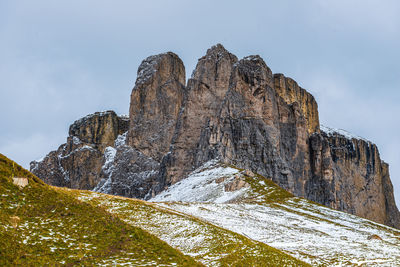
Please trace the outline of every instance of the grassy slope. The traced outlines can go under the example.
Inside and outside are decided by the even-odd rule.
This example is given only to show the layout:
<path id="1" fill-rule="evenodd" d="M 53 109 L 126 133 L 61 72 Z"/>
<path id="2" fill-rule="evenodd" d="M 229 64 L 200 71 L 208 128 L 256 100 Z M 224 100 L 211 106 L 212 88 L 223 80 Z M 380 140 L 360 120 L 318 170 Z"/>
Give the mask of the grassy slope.
<path id="1" fill-rule="evenodd" d="M 192 258 L 181 253 L 156 237 L 137 227 L 127 224 L 117 217 L 100 208 L 77 200 L 75 196 L 64 191 L 57 190 L 45 184 L 39 179 L 1 154 L 0 155 L 0 266 L 9 265 L 51 265 L 60 264 L 73 265 L 77 264 L 82 265 L 125 263 L 138 266 L 145 265 L 169 266 L 176 264 L 182 266 L 199 266 Z M 19 188 L 12 183 L 12 176 L 29 178 L 29 185 L 22 189 Z M 13 220 L 18 226 L 13 227 Z"/>
<path id="2" fill-rule="evenodd" d="M 67 190 L 76 194 L 81 199 L 105 208 L 110 212 L 121 218 L 129 224 L 143 228 L 167 242 L 174 247 L 193 257 L 206 265 L 217 266 L 306 266 L 308 265 L 282 252 L 263 243 L 255 241 L 238 234 L 184 214 L 169 210 L 147 202 L 133 199 L 112 196 L 86 191 L 80 191 L 63 189 L 58 190 Z"/>

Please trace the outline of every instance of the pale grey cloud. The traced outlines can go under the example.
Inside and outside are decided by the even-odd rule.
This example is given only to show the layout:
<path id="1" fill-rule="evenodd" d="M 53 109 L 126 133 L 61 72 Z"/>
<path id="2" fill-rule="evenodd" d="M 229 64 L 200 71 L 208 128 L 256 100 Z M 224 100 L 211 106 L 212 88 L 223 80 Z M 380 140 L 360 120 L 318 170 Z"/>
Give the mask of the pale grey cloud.
<path id="1" fill-rule="evenodd" d="M 378 144 L 382 158 L 390 164 L 397 202 L 400 200 L 400 144 L 398 140 L 399 125 L 400 77 L 400 2 L 393 0 L 337 0 L 229 1 L 225 0 L 217 1 L 154 0 L 150 1 L 121 0 L 115 1 L 56 1 L 44 0 L 34 1 L 0 1 L 0 79 L 1 115 L 0 150 L 27 167 L 30 160 L 40 158 L 63 142 L 67 134 L 69 124 L 80 117 L 99 110 L 113 109 L 120 113 L 128 113 L 129 96 L 135 80 L 137 68 L 141 60 L 149 55 L 167 51 L 174 51 L 182 58 L 190 75 L 197 61 L 211 45 L 220 42 L 239 57 L 251 54 L 260 54 L 274 72 L 281 72 L 293 78 L 315 95 L 319 104 L 321 121 L 329 126 L 346 129 L 371 140 Z"/>

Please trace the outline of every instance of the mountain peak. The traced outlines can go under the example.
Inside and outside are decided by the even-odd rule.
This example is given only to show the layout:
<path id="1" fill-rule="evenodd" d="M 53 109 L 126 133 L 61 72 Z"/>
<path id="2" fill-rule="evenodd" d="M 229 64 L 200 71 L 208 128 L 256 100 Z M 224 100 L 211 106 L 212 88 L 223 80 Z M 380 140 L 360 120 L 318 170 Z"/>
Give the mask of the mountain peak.
<path id="1" fill-rule="evenodd" d="M 206 55 L 222 53 L 229 53 L 222 44 L 218 43 L 210 47 L 207 51 Z"/>
<path id="2" fill-rule="evenodd" d="M 163 77 L 168 80 L 173 77 L 183 84 L 185 84 L 185 70 L 184 65 L 182 61 L 179 56 L 172 52 L 167 52 L 159 54 L 150 56 L 143 60 L 140 65 L 137 72 L 137 78 L 135 88 L 143 84 L 147 84 L 158 72 L 158 77 Z"/>

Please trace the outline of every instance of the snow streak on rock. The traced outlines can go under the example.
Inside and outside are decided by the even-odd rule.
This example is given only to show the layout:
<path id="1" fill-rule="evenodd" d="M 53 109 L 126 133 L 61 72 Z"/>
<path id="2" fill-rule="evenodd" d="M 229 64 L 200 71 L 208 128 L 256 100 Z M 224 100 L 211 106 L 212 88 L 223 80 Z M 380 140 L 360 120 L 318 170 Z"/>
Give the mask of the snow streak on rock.
<path id="1" fill-rule="evenodd" d="M 117 151 L 117 149 L 122 147 L 126 143 L 126 139 L 127 131 L 123 134 L 118 136 L 116 140 L 115 141 L 115 147 L 117 148 L 111 147 L 107 147 L 104 152 L 104 161 L 105 161 L 102 167 L 102 172 L 105 176 L 106 177 L 100 180 L 100 181 L 93 190 L 93 191 L 97 192 L 106 193 L 110 194 L 112 189 L 112 175 L 114 168 L 115 170 L 114 164 L 115 158 Z"/>

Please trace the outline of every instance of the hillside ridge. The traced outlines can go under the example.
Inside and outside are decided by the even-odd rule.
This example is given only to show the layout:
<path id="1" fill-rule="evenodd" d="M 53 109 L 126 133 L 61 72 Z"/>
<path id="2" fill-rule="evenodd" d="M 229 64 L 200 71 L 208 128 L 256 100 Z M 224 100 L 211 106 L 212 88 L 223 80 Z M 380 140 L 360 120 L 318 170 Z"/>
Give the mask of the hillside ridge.
<path id="1" fill-rule="evenodd" d="M 91 266 L 95 265 L 110 266 L 121 265 L 150 266 L 203 266 L 192 258 L 173 248 L 165 242 L 139 227 L 130 225 L 104 209 L 81 201 L 72 193 L 48 185 L 13 161 L 0 153 L 0 266 L 23 266 L 64 265 L 68 266 L 77 265 Z M 13 177 L 18 177 L 28 178 L 28 184 L 22 188 L 13 184 Z"/>

